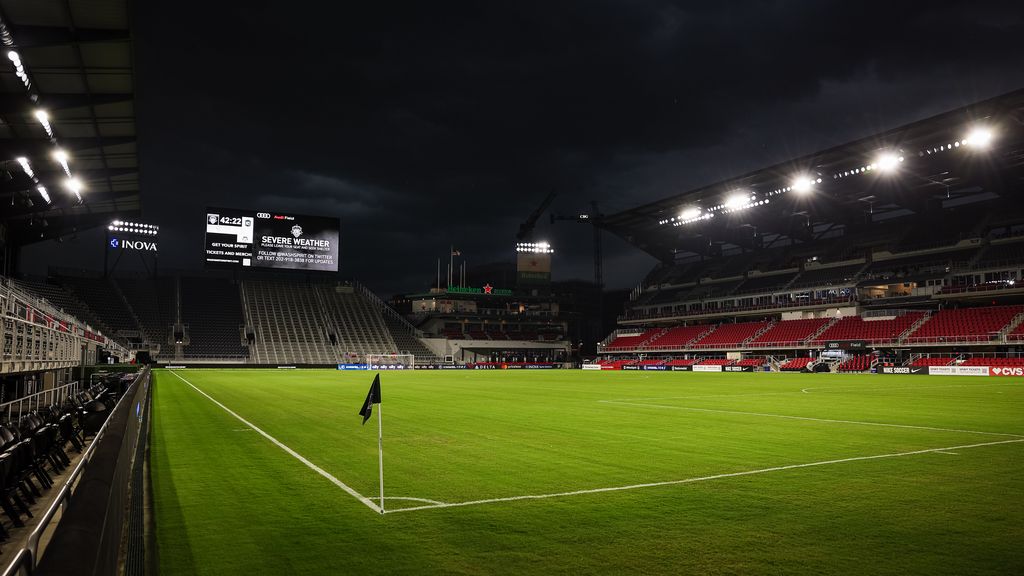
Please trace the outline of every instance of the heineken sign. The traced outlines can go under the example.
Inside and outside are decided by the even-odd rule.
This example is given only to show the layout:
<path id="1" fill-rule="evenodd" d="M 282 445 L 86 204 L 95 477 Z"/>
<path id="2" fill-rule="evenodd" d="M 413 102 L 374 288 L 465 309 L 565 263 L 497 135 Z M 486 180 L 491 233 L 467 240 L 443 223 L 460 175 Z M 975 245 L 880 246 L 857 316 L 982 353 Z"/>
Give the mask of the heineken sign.
<path id="1" fill-rule="evenodd" d="M 512 290 L 508 289 L 498 289 L 493 287 L 489 284 L 487 284 L 482 287 L 463 287 L 450 285 L 446 288 L 448 293 L 461 294 L 478 294 L 498 296 L 512 296 Z"/>

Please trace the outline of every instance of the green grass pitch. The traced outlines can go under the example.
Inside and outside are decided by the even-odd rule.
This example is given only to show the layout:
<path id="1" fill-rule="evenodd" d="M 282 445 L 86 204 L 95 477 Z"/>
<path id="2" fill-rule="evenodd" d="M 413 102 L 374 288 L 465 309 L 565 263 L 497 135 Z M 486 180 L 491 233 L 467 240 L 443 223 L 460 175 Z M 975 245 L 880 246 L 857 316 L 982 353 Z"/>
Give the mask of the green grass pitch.
<path id="1" fill-rule="evenodd" d="M 1024 572 L 1024 379 L 864 375 L 730 374 L 552 371 L 382 373 L 386 514 L 382 515 L 224 409 L 230 410 L 357 493 L 377 502 L 377 416 L 362 426 L 358 412 L 373 374 L 362 372 L 239 370 L 156 371 L 150 456 L 159 573 L 163 574 L 1018 574 Z"/>

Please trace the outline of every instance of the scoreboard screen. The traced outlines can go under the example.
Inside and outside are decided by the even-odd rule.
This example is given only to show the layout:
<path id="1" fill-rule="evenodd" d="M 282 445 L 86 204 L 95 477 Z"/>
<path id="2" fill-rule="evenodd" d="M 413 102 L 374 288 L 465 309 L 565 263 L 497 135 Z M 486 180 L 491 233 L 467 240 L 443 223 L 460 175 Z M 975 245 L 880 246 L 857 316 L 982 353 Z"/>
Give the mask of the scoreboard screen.
<path id="1" fill-rule="evenodd" d="M 217 208 L 206 208 L 205 262 L 211 267 L 249 267 L 327 271 L 338 271 L 339 220 L 335 218 Z"/>

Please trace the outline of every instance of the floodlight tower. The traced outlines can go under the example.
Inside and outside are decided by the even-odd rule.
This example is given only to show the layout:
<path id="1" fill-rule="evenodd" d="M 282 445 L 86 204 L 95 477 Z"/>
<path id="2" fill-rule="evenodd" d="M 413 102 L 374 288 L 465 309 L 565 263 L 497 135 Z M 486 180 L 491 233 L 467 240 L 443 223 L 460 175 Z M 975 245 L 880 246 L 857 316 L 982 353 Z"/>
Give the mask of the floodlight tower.
<path id="1" fill-rule="evenodd" d="M 145 269 L 155 278 L 158 272 L 158 244 L 159 226 L 147 223 L 134 221 L 114 220 L 107 226 L 104 250 L 104 278 L 115 270 L 124 252 L 134 252 L 140 259 Z M 113 266 L 108 265 L 111 253 L 115 254 Z M 152 261 L 152 271 L 147 261 Z"/>

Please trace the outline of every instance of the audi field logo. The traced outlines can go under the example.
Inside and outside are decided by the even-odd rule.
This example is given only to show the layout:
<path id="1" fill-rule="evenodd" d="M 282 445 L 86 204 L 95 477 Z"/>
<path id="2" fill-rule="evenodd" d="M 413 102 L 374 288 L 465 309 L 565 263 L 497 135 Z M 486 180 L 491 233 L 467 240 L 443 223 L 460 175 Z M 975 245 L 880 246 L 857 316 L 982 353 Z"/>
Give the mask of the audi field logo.
<path id="1" fill-rule="evenodd" d="M 264 219 L 270 219 L 271 217 L 271 213 L 261 212 L 256 214 L 257 218 Z"/>
<path id="2" fill-rule="evenodd" d="M 990 370 L 991 374 L 995 376 L 1024 376 L 1024 367 L 992 367 Z"/>

